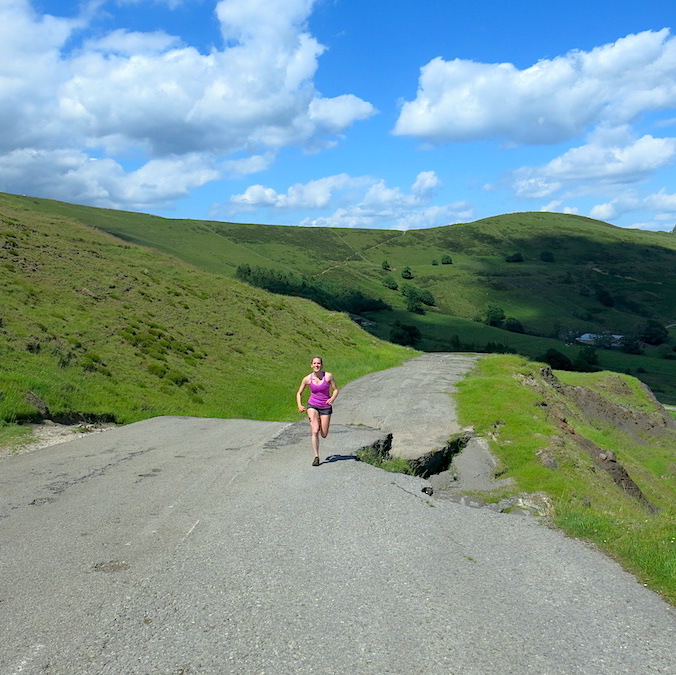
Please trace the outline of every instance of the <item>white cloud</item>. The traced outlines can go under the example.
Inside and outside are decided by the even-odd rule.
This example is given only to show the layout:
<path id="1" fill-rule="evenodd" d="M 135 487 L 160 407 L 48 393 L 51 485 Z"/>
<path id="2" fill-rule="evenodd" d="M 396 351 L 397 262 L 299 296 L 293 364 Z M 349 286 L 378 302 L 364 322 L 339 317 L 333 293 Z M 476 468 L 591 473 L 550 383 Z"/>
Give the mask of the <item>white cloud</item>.
<path id="1" fill-rule="evenodd" d="M 160 31 L 149 33 L 133 32 L 119 29 L 95 40 L 87 40 L 83 48 L 87 51 L 96 52 L 112 55 L 123 55 L 129 57 L 136 55 L 158 55 L 167 50 L 179 47 L 181 43 L 180 39 Z"/>
<path id="2" fill-rule="evenodd" d="M 232 177 L 240 177 L 260 172 L 268 168 L 273 162 L 275 158 L 274 153 L 270 152 L 262 155 L 254 155 L 238 159 L 227 160 L 223 163 L 223 167 L 226 173 Z"/>
<path id="3" fill-rule="evenodd" d="M 637 139 L 633 138 L 625 126 L 614 129 L 602 129 L 591 135 L 589 143 L 573 148 L 541 167 L 522 167 L 511 174 L 512 188 L 518 196 L 530 198 L 546 197 L 571 186 L 588 191 L 605 186 L 632 184 L 645 180 L 661 169 L 674 163 L 676 159 L 676 138 L 656 138 L 648 134 Z"/>
<path id="4" fill-rule="evenodd" d="M 244 210 L 272 207 L 278 209 L 315 209 L 324 208 L 331 203 L 333 199 L 340 199 L 336 193 L 346 193 L 355 189 L 362 189 L 372 181 L 367 178 L 353 178 L 344 173 L 311 181 L 305 184 L 295 184 L 288 188 L 287 193 L 278 193 L 274 189 L 259 185 L 253 185 L 247 188 L 244 193 L 230 197 L 231 212 L 235 213 Z"/>
<path id="5" fill-rule="evenodd" d="M 449 62 L 437 57 L 421 68 L 417 98 L 403 104 L 394 132 L 399 135 L 410 135 L 430 143 L 498 138 L 521 144 L 550 144 L 572 139 L 596 123 L 625 124 L 647 111 L 661 110 L 676 104 L 676 42 L 667 29 L 631 35 L 587 52 L 575 51 L 554 59 L 542 60 L 522 71 L 509 63 L 487 64 L 458 59 Z"/>
<path id="6" fill-rule="evenodd" d="M 434 171 L 425 171 L 419 173 L 411 189 L 414 194 L 424 196 L 432 193 L 435 189 L 441 185 L 441 182 Z"/>
<path id="7" fill-rule="evenodd" d="M 260 209 L 275 209 L 290 212 L 333 211 L 329 214 L 302 217 L 299 224 L 309 226 L 344 227 L 375 227 L 387 229 L 405 229 L 445 225 L 453 221 L 471 219 L 472 208 L 465 202 L 442 205 L 430 205 L 434 189 L 441 184 L 437 175 L 432 170 L 418 173 L 409 193 L 397 187 L 388 187 L 384 180 L 368 176 L 356 177 L 340 174 L 292 186 L 284 193 L 279 193 L 273 189 L 262 185 L 252 185 L 241 194 L 232 197 L 226 210 L 229 215 Z"/>
<path id="8" fill-rule="evenodd" d="M 676 218 L 676 194 L 669 194 L 663 190 L 649 195 L 639 195 L 633 192 L 629 192 L 607 202 L 595 205 L 590 212 L 591 217 L 606 221 L 614 220 L 631 213 L 640 212 L 649 212 L 655 221 L 664 221 L 671 224 L 656 225 L 654 222 L 652 226 L 644 224 L 644 229 L 672 229 Z"/>
<path id="9" fill-rule="evenodd" d="M 31 194 L 39 193 L 68 201 L 91 203 L 110 208 L 129 208 L 142 210 L 157 204 L 167 204 L 176 199 L 186 196 L 194 188 L 213 180 L 219 176 L 219 172 L 200 156 L 196 154 L 181 157 L 152 160 L 135 171 L 126 172 L 120 164 L 109 158 L 95 159 L 77 150 L 17 150 L 0 157 L 0 184 L 3 190 L 16 193 L 23 193 L 25 184 L 25 176 L 31 176 Z"/>
<path id="10" fill-rule="evenodd" d="M 45 161 L 44 169 L 65 171 L 65 165 L 54 157 L 107 156 L 117 172 L 126 173 L 124 157 L 144 155 L 152 168 L 186 164 L 190 181 L 225 173 L 242 175 L 270 165 L 279 149 L 296 145 L 313 151 L 333 145 L 352 124 L 377 112 L 371 104 L 351 94 L 323 98 L 312 82 L 324 47 L 307 31 L 306 21 L 316 0 L 222 0 L 215 5 L 225 45 L 206 54 L 161 31 L 145 33 L 119 29 L 84 41 L 76 50 L 70 41 L 87 28 L 87 15 L 69 19 L 37 15 L 27 0 L 1 0 L 0 5 L 0 158 L 8 158 L 15 177 L 10 185 L 34 186 L 30 173 L 20 179 L 14 153 L 29 153 L 34 167 Z M 153 187 L 144 179 L 132 192 L 143 202 L 162 204 L 182 190 L 160 180 Z M 79 196 L 72 184 L 68 199 L 103 205 L 91 195 L 109 195 L 110 185 L 91 186 L 100 176 L 87 170 L 88 179 Z M 202 166 L 219 161 L 222 169 L 193 173 L 194 157 L 199 155 Z M 59 177 L 68 185 L 69 176 L 56 175 L 49 196 L 67 198 L 59 189 Z M 0 189 L 9 189 L 9 183 L 2 183 Z M 129 173 L 128 186 L 135 181 Z"/>

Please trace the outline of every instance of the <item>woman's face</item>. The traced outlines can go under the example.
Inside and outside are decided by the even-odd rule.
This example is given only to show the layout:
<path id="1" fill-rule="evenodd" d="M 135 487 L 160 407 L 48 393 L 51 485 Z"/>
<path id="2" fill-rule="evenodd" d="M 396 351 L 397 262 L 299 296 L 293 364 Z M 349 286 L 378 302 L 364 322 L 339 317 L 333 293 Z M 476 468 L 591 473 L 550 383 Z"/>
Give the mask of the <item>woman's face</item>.
<path id="1" fill-rule="evenodd" d="M 317 372 L 321 370 L 323 366 L 323 363 L 321 359 L 317 358 L 316 358 L 312 360 L 311 366 L 314 371 Z"/>

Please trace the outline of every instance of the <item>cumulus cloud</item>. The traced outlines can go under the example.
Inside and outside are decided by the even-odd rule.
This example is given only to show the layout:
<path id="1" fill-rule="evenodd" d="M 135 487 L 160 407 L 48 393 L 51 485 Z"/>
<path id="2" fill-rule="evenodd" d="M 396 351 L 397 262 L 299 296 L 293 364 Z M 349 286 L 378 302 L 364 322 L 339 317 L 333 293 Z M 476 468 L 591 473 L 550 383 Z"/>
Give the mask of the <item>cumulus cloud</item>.
<path id="1" fill-rule="evenodd" d="M 408 193 L 397 187 L 389 187 L 384 180 L 368 176 L 357 177 L 341 174 L 291 186 L 283 194 L 263 185 L 252 185 L 241 194 L 232 197 L 227 207 L 228 214 L 257 210 L 274 209 L 297 213 L 325 210 L 331 213 L 301 217 L 299 224 L 306 226 L 351 227 L 394 229 L 409 229 L 444 225 L 456 220 L 466 220 L 472 217 L 472 208 L 465 202 L 434 206 L 430 202 L 435 188 L 442 184 L 434 171 L 426 171 L 418 174 Z"/>
<path id="2" fill-rule="evenodd" d="M 153 159 L 135 171 L 126 171 L 119 163 L 109 158 L 96 159 L 78 150 L 59 149 L 53 150 L 22 149 L 6 153 L 0 162 L 0 185 L 10 192 L 23 193 L 26 183 L 26 176 L 30 176 L 31 194 L 58 195 L 62 200 L 89 203 L 110 208 L 129 208 L 141 210 L 187 196 L 191 190 L 218 177 L 220 172 L 198 154 L 173 158 Z"/>
<path id="3" fill-rule="evenodd" d="M 522 167 L 511 174 L 511 183 L 516 194 L 522 197 L 537 198 L 547 197 L 566 187 L 583 185 L 586 190 L 605 185 L 625 185 L 640 182 L 655 174 L 658 170 L 673 164 L 676 158 L 676 138 L 656 138 L 651 135 L 645 135 L 637 139 L 632 137 L 627 127 L 603 130 L 590 136 L 589 143 L 573 148 L 541 167 Z"/>
<path id="4" fill-rule="evenodd" d="M 656 229 L 671 230 L 676 219 L 676 194 L 671 194 L 663 190 L 647 195 L 639 195 L 633 192 L 629 192 L 607 202 L 595 205 L 590 212 L 590 216 L 599 220 L 610 221 L 631 213 L 642 212 L 647 212 L 651 214 L 655 222 L 642 225 L 643 229 Z"/>
<path id="5" fill-rule="evenodd" d="M 214 5 L 223 38 L 223 47 L 204 54 L 175 37 L 159 31 L 150 33 L 116 30 L 93 39 L 84 39 L 76 50 L 70 41 L 87 27 L 87 17 L 65 18 L 37 15 L 28 0 L 4 0 L 0 5 L 0 161 L 13 167 L 14 182 L 0 184 L 0 190 L 19 184 L 17 156 L 32 156 L 30 165 L 65 171 L 65 164 L 53 158 L 107 157 L 110 161 L 99 161 L 96 174 L 80 166 L 75 175 L 89 176 L 81 195 L 69 193 L 69 199 L 104 205 L 90 195 L 108 195 L 125 169 L 125 156 L 144 156 L 148 162 L 142 174 L 183 164 L 187 179 L 178 185 L 212 180 L 220 175 L 245 174 L 270 165 L 279 149 L 295 145 L 312 151 L 332 145 L 352 124 L 377 112 L 371 104 L 351 94 L 323 98 L 312 82 L 324 47 L 307 31 L 306 22 L 315 0 L 222 0 Z M 183 191 L 159 180 L 152 186 L 143 179 L 133 192 L 136 197 L 148 186 L 143 202 L 165 204 Z M 56 177 L 48 196 L 64 197 Z M 127 187 L 133 184 L 139 170 L 128 176 Z M 195 156 L 200 165 L 211 167 L 207 170 L 195 170 Z M 30 184 L 26 174 L 23 185 Z"/>
<path id="6" fill-rule="evenodd" d="M 457 59 L 450 62 L 437 57 L 421 68 L 416 100 L 404 102 L 394 130 L 395 134 L 413 136 L 431 144 L 494 138 L 521 144 L 551 144 L 571 139 L 599 122 L 616 126 L 630 122 L 647 111 L 662 110 L 676 104 L 676 42 L 667 29 L 631 35 L 587 52 L 574 51 L 558 58 L 542 60 L 522 71 L 509 63 L 489 64 Z"/>

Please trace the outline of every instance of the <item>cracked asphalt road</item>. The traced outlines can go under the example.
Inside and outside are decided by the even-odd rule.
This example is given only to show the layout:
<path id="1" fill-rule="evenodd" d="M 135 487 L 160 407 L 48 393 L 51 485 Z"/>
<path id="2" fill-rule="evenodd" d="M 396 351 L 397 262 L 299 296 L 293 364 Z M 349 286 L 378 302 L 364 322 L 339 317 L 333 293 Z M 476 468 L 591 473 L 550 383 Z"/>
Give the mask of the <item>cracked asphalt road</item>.
<path id="1" fill-rule="evenodd" d="M 387 473 L 354 460 L 353 451 L 382 437 L 384 431 L 337 422 L 321 447 L 323 464 L 312 468 L 307 422 L 293 424 L 165 416 L 4 460 L 0 469 L 0 673 L 465 673 L 676 673 L 676 611 L 602 554 L 531 519 L 472 509 L 421 493 L 422 479 Z M 337 402 L 347 410 L 350 396 L 347 386 Z"/>

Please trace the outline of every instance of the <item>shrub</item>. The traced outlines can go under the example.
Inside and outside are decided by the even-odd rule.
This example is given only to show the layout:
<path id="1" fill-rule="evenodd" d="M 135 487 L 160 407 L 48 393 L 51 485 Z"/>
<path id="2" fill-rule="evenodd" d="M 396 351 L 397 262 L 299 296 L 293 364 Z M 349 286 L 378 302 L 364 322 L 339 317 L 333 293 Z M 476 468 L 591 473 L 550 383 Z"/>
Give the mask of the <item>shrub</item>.
<path id="1" fill-rule="evenodd" d="M 383 285 L 388 288 L 392 290 L 396 290 L 398 289 L 398 285 L 396 281 L 391 275 L 387 275 L 383 280 Z"/>
<path id="2" fill-rule="evenodd" d="M 549 348 L 544 354 L 537 357 L 537 360 L 547 363 L 551 368 L 561 370 L 573 370 L 573 365 L 570 359 L 565 355 L 559 351 L 553 348 Z"/>
<path id="3" fill-rule="evenodd" d="M 414 278 L 414 276 L 410 267 L 407 266 L 402 269 L 401 273 L 401 277 L 405 279 L 410 279 Z"/>
<path id="4" fill-rule="evenodd" d="M 555 262 L 555 258 L 552 252 L 550 251 L 542 251 L 540 255 L 540 259 L 544 262 L 551 263 Z"/>
<path id="5" fill-rule="evenodd" d="M 505 319 L 505 315 L 503 309 L 497 306 L 489 305 L 486 310 L 483 316 L 482 321 L 487 325 L 496 327 L 500 327 Z"/>
<path id="6" fill-rule="evenodd" d="M 607 307 L 612 307 L 615 305 L 615 301 L 609 291 L 603 287 L 599 287 L 596 291 L 596 297 L 599 302 L 603 305 Z"/>
<path id="7" fill-rule="evenodd" d="M 439 261 L 435 259 L 432 260 L 432 265 L 435 266 L 439 265 Z"/>
<path id="8" fill-rule="evenodd" d="M 658 321 L 653 319 L 649 319 L 639 332 L 639 339 L 648 344 L 655 346 L 662 344 L 668 339 L 668 331 L 666 327 Z"/>
<path id="9" fill-rule="evenodd" d="M 178 370 L 175 369 L 168 371 L 165 378 L 172 382 L 178 386 L 181 386 L 189 382 L 189 378 L 185 374 Z"/>
<path id="10" fill-rule="evenodd" d="M 381 264 L 382 269 L 386 271 L 390 271 L 391 269 L 389 262 L 387 260 L 383 260 L 382 265 Z"/>
<path id="11" fill-rule="evenodd" d="M 148 364 L 148 371 L 152 374 L 158 377 L 162 378 L 167 373 L 167 369 L 165 365 L 158 363 L 153 363 Z"/>
<path id="12" fill-rule="evenodd" d="M 524 261 L 523 255 L 519 252 L 506 256 L 505 261 L 509 263 L 519 263 Z"/>
<path id="13" fill-rule="evenodd" d="M 643 354 L 640 341 L 637 337 L 633 336 L 624 336 L 620 342 L 620 348 L 624 353 L 639 355 Z"/>
<path id="14" fill-rule="evenodd" d="M 452 260 L 450 256 L 451 255 L 443 255 L 441 259 L 441 264 L 445 265 L 448 264 L 452 264 Z"/>
<path id="15" fill-rule="evenodd" d="M 390 341 L 399 344 L 406 346 L 414 346 L 422 337 L 420 330 L 415 326 L 402 324 L 397 321 L 390 331 Z"/>
<path id="16" fill-rule="evenodd" d="M 524 333 L 525 331 L 523 326 L 520 321 L 512 317 L 509 317 L 504 320 L 504 323 L 502 327 L 506 330 L 517 333 Z"/>

